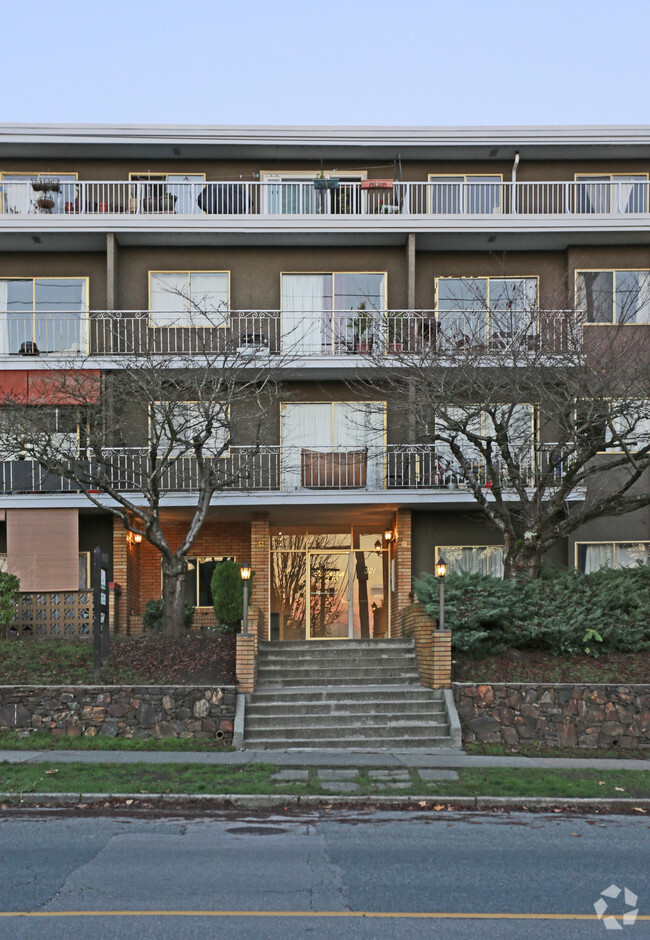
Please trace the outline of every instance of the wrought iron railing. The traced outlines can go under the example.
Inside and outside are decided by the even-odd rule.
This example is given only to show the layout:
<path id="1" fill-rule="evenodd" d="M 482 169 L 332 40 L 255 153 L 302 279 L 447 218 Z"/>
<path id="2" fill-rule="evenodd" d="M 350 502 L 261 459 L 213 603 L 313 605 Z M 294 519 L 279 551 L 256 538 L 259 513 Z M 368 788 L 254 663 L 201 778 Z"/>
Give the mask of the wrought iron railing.
<path id="1" fill-rule="evenodd" d="M 308 447 L 269 445 L 258 447 L 232 446 L 225 456 L 212 459 L 217 489 L 226 492 L 291 492 L 315 490 L 455 490 L 467 488 L 469 472 L 475 482 L 489 490 L 498 481 L 505 489 L 513 485 L 502 462 L 494 461 L 492 473 L 478 451 L 466 451 L 466 471 L 447 445 L 394 444 L 378 447 L 333 448 L 316 445 Z M 80 460 L 75 466 L 76 473 L 89 489 L 100 495 L 105 485 L 123 492 L 141 493 L 152 470 L 148 448 L 104 448 L 101 462 Z M 80 482 L 48 472 L 34 460 L 0 462 L 0 487 L 3 494 L 81 492 Z M 565 457 L 561 447 L 551 443 L 532 447 L 521 446 L 517 478 L 527 487 L 535 486 L 542 478 L 549 487 L 558 483 L 565 474 Z M 198 463 L 193 456 L 178 456 L 157 467 L 160 491 L 167 493 L 189 493 L 198 491 L 200 483 Z"/>

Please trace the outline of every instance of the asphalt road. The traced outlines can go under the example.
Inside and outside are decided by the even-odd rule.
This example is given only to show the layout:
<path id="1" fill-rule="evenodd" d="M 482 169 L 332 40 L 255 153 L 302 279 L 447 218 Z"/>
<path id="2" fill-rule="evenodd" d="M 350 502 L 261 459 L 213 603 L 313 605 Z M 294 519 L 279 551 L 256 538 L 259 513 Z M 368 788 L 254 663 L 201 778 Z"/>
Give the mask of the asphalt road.
<path id="1" fill-rule="evenodd" d="M 641 918 L 622 935 L 637 940 L 650 935 L 650 819 L 618 816 L 571 818 L 563 815 L 327 812 L 291 816 L 238 814 L 170 816 L 83 815 L 35 811 L 0 814 L 0 937 L 81 940 L 92 938 L 283 938 L 455 938 L 553 938 L 559 940 L 610 936 L 603 922 L 595 920 L 593 903 L 612 882 L 637 894 Z M 618 899 L 607 899 L 609 915 L 626 911 L 623 893 Z"/>

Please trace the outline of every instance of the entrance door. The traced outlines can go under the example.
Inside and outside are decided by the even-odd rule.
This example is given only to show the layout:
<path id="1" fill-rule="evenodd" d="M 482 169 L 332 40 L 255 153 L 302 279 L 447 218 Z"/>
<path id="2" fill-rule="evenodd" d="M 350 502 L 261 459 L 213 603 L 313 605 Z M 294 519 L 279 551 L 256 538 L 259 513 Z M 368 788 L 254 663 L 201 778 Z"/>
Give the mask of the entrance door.
<path id="1" fill-rule="evenodd" d="M 308 552 L 309 611 L 308 638 L 316 639 L 333 638 L 347 638 L 352 636 L 352 594 L 351 589 L 353 581 L 350 576 L 351 552 L 327 553 Z"/>

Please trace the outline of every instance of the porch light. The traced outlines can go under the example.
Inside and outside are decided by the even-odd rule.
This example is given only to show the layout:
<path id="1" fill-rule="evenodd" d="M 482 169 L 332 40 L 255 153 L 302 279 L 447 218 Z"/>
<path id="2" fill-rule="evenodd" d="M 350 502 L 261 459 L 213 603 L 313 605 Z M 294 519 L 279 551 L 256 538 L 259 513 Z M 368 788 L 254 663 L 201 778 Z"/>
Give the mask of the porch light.
<path id="1" fill-rule="evenodd" d="M 380 552 L 382 548 L 382 542 L 378 539 L 374 542 L 374 547 L 375 551 Z"/>
<path id="2" fill-rule="evenodd" d="M 243 563 L 240 567 L 240 574 L 243 584 L 243 615 L 242 636 L 248 636 L 248 616 L 249 594 L 249 581 L 251 574 L 251 569 L 249 563 Z"/>
<path id="3" fill-rule="evenodd" d="M 388 528 L 387 528 L 384 533 L 384 540 L 388 543 L 392 542 L 392 541 L 394 537 L 392 529 Z"/>
<path id="4" fill-rule="evenodd" d="M 142 542 L 142 534 L 138 533 L 134 534 L 133 539 L 134 543 L 139 544 Z"/>
<path id="5" fill-rule="evenodd" d="M 439 579 L 439 608 L 438 629 L 443 632 L 444 629 L 444 579 L 446 574 L 447 566 L 443 558 L 439 557 L 435 567 L 436 575 Z"/>

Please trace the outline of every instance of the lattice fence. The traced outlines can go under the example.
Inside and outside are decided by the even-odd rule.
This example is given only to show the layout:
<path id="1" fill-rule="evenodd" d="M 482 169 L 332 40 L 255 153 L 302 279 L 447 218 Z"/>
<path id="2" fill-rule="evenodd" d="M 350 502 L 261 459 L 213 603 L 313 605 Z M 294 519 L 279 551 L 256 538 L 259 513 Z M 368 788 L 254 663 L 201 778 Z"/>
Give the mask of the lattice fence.
<path id="1" fill-rule="evenodd" d="M 44 592 L 22 593 L 18 602 L 12 630 L 22 637 L 71 639 L 90 635 L 92 628 L 93 598 L 91 591 L 62 591 L 60 592 Z"/>

